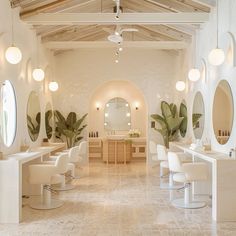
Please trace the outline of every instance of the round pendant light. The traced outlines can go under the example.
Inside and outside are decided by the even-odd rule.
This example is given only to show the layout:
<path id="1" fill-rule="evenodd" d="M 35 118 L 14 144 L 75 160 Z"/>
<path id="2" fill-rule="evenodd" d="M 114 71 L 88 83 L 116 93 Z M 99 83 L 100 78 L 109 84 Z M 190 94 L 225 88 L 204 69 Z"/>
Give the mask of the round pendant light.
<path id="1" fill-rule="evenodd" d="M 54 81 L 53 81 L 49 83 L 49 90 L 53 92 L 57 91 L 59 87 L 58 83 Z"/>
<path id="2" fill-rule="evenodd" d="M 21 51 L 18 47 L 12 46 L 10 47 L 8 47 L 5 53 L 5 57 L 7 61 L 11 64 L 18 64 L 22 59 L 22 55 Z"/>
<path id="3" fill-rule="evenodd" d="M 35 68 L 37 69 L 34 69 L 32 74 L 34 79 L 34 80 L 39 81 L 43 81 L 45 76 L 45 75 L 44 71 L 40 68 Z"/>
<path id="4" fill-rule="evenodd" d="M 218 43 L 219 45 L 219 31 L 218 26 L 219 28 L 218 24 L 219 16 L 218 12 L 219 8 L 218 4 L 218 0 L 217 0 L 216 5 L 216 12 L 217 28 L 217 45 L 215 49 L 211 50 L 211 51 L 208 56 L 209 63 L 214 66 L 218 66 L 222 64 L 223 64 L 223 63 L 225 59 L 225 55 L 224 51 L 220 48 L 219 49 Z"/>
<path id="5" fill-rule="evenodd" d="M 201 75 L 199 69 L 195 68 L 193 68 L 189 70 L 188 76 L 189 80 L 195 82 L 199 80 Z"/>
<path id="6" fill-rule="evenodd" d="M 22 59 L 22 54 L 20 49 L 14 45 L 14 22 L 13 11 L 11 11 L 11 29 L 12 43 L 10 47 L 9 46 L 5 52 L 5 57 L 7 61 L 11 64 L 18 64 Z"/>
<path id="7" fill-rule="evenodd" d="M 223 63 L 225 59 L 225 54 L 223 50 L 219 48 L 216 48 L 212 50 L 209 54 L 208 59 L 211 65 L 218 66 L 222 64 L 223 64 Z"/>
<path id="8" fill-rule="evenodd" d="M 177 81 L 176 84 L 176 90 L 179 91 L 184 91 L 185 89 L 185 82 L 183 81 Z"/>

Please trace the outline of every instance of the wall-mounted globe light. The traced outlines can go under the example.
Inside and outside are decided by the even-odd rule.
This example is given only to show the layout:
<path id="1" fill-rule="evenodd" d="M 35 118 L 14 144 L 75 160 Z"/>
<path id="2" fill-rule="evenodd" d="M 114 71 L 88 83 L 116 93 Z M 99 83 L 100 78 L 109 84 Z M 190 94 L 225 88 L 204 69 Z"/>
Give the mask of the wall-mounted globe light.
<path id="1" fill-rule="evenodd" d="M 43 81 L 45 76 L 45 72 L 40 68 L 35 68 L 37 69 L 34 69 L 32 74 L 35 81 Z"/>
<path id="2" fill-rule="evenodd" d="M 195 68 L 193 68 L 189 70 L 188 76 L 189 80 L 195 82 L 199 80 L 201 75 L 199 69 Z"/>
<path id="3" fill-rule="evenodd" d="M 177 81 L 176 84 L 176 90 L 179 91 L 184 91 L 185 89 L 185 82 L 183 81 Z"/>
<path id="4" fill-rule="evenodd" d="M 225 54 L 223 50 L 219 48 L 216 48 L 212 50 L 209 54 L 208 59 L 211 65 L 218 66 L 222 64 L 223 64 L 223 63 L 225 60 Z"/>
<path id="5" fill-rule="evenodd" d="M 54 81 L 53 81 L 49 83 L 49 90 L 53 92 L 57 91 L 59 87 L 58 83 Z"/>

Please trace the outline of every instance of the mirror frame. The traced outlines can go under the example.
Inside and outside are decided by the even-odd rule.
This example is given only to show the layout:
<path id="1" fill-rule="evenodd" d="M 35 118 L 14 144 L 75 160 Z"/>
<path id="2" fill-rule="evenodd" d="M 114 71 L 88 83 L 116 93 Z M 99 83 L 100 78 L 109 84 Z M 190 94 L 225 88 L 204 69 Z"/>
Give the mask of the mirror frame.
<path id="1" fill-rule="evenodd" d="M 18 121 L 17 123 L 18 118 L 18 114 L 17 101 L 16 92 L 14 86 L 10 80 L 4 80 L 1 87 L 1 114 L 2 112 L 3 105 L 2 102 L 2 90 L 5 82 L 8 82 L 12 90 L 14 100 L 15 108 L 15 128 L 13 137 L 10 144 L 8 146 L 4 141 L 3 135 L 2 133 L 2 129 L 1 132 L 1 136 L 4 146 L 6 146 L 8 148 L 12 146 L 16 139 L 17 132 L 18 126 Z M 2 117 L 2 114 L 1 115 Z M 1 119 L 2 121 L 2 118 Z"/>

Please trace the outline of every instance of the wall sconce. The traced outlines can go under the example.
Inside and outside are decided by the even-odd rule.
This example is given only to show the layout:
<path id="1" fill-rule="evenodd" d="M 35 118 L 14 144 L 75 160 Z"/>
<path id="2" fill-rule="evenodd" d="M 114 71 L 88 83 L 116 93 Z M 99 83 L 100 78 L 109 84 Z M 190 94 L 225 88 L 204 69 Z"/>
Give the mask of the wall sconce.
<path id="1" fill-rule="evenodd" d="M 100 104 L 98 103 L 96 103 L 96 110 L 99 111 L 100 109 Z"/>
<path id="2" fill-rule="evenodd" d="M 135 104 L 135 109 L 138 110 L 139 108 L 139 103 L 137 101 Z"/>

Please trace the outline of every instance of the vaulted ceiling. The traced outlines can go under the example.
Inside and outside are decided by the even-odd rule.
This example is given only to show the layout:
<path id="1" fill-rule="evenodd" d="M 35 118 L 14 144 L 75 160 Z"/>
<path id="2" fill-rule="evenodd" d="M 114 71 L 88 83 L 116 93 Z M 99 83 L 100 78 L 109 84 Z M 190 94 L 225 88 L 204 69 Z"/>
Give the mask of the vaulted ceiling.
<path id="1" fill-rule="evenodd" d="M 215 3 L 214 0 L 119 0 L 122 7 L 122 12 L 118 21 L 115 18 L 114 8 L 117 4 L 112 0 L 19 0 L 10 0 L 12 8 L 20 7 L 20 13 L 21 19 L 32 26 L 45 44 L 54 49 L 67 49 L 86 45 L 91 46 L 94 42 L 101 46 L 108 42 L 107 36 L 116 30 L 117 25 L 122 28 L 134 28 L 138 30 L 137 32 L 124 32 L 123 37 L 124 43 L 138 45 L 156 45 L 156 47 L 166 45 L 167 49 L 172 45 L 174 49 L 180 48 L 191 41 L 191 39 L 195 32 L 202 24 L 208 20 L 208 14 Z"/>

